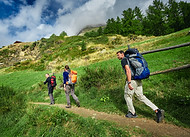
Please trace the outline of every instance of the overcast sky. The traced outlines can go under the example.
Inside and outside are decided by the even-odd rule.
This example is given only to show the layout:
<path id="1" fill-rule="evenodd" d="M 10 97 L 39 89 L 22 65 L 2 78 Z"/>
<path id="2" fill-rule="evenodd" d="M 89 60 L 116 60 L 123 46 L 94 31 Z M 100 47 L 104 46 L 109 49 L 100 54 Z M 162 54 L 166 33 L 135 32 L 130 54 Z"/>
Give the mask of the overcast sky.
<path id="1" fill-rule="evenodd" d="M 92 0 L 0 0 L 0 47 L 8 45 L 13 43 L 16 41 L 22 41 L 24 42 L 40 40 L 43 37 L 47 38 L 53 34 L 59 35 L 63 30 L 70 36 L 75 35 L 83 28 L 88 25 L 105 24 L 108 18 L 114 18 L 117 16 L 121 16 L 123 10 L 137 6 L 143 11 L 148 8 L 148 6 L 152 4 L 153 0 Z M 167 0 L 161 0 L 166 4 Z M 189 2 L 190 0 L 183 0 Z M 181 0 L 175 0 L 178 2 Z"/>

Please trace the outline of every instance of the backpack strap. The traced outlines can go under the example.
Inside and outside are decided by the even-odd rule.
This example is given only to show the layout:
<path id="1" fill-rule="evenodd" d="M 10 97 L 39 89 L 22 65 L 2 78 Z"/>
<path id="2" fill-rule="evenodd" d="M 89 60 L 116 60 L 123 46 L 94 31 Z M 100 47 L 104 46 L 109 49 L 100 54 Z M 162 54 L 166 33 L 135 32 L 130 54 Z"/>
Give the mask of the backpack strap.
<path id="1" fill-rule="evenodd" d="M 135 71 L 131 64 L 130 60 L 129 62 L 129 57 L 126 57 L 127 62 L 131 71 L 131 79 L 133 79 L 135 73 L 133 72 Z"/>

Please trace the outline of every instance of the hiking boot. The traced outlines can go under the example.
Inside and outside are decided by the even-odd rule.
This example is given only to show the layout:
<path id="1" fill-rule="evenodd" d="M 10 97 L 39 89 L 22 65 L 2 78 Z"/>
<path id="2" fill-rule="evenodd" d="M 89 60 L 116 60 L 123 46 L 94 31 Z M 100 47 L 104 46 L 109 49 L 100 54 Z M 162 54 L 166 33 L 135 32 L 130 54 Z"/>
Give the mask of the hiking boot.
<path id="1" fill-rule="evenodd" d="M 50 105 L 54 105 L 54 103 L 50 103 Z"/>
<path id="2" fill-rule="evenodd" d="M 157 123 L 160 123 L 164 118 L 164 110 L 157 109 L 156 118 Z"/>
<path id="3" fill-rule="evenodd" d="M 64 106 L 67 108 L 71 108 L 71 105 L 66 105 L 68 106 Z"/>
<path id="4" fill-rule="evenodd" d="M 129 118 L 136 118 L 139 117 L 135 114 L 137 113 L 133 114 L 130 112 L 127 114 L 126 113 L 126 117 Z"/>
<path id="5" fill-rule="evenodd" d="M 80 107 L 80 102 L 78 101 L 76 101 L 77 106 Z"/>

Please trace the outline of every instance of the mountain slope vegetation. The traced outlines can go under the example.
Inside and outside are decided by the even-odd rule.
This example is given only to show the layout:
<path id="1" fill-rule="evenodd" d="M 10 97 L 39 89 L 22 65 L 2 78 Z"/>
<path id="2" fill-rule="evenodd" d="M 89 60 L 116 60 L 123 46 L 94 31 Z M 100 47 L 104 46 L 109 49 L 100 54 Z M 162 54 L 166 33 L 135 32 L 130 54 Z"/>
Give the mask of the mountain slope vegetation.
<path id="1" fill-rule="evenodd" d="M 189 28 L 184 30 L 171 34 L 164 36 L 155 37 L 151 37 L 132 35 L 125 37 L 118 35 L 105 35 L 94 37 L 76 36 L 68 37 L 63 35 L 57 36 L 53 35 L 48 39 L 43 38 L 39 41 L 31 43 L 22 43 L 10 45 L 1 49 L 0 50 L 1 68 L 9 67 L 6 71 L 22 70 L 31 69 L 36 71 L 43 70 L 55 70 L 57 71 L 62 70 L 64 65 L 68 64 L 72 67 L 79 67 L 89 65 L 98 62 L 114 58 L 115 54 L 118 50 L 126 50 L 128 44 L 132 47 L 138 48 L 140 52 L 151 50 L 168 46 L 172 46 L 178 44 L 189 42 L 188 37 L 189 39 L 188 31 L 189 33 Z"/>
<path id="2" fill-rule="evenodd" d="M 126 103 L 123 96 L 125 77 L 120 65 L 120 61 L 116 58 L 116 51 L 121 50 L 126 50 L 129 43 L 131 47 L 139 48 L 140 52 L 155 49 L 162 48 L 189 42 L 190 36 L 188 33 L 190 28 L 184 30 L 164 36 L 154 37 L 137 36 L 123 37 L 119 35 L 103 36 L 91 38 L 87 38 L 83 36 L 75 36 L 71 37 L 61 36 L 53 36 L 49 39 L 41 39 L 35 46 L 31 43 L 24 51 L 29 50 L 33 46 L 36 53 L 40 54 L 35 60 L 31 60 L 26 63 L 26 60 L 9 67 L 1 68 L 1 79 L 0 83 L 1 87 L 0 119 L 1 123 L 0 134 L 2 136 L 55 136 L 63 135 L 68 136 L 118 136 L 153 136 L 147 131 L 136 128 L 121 128 L 112 123 L 105 121 L 94 120 L 90 118 L 84 118 L 65 111 L 58 108 L 47 107 L 43 106 L 33 106 L 27 102 L 49 102 L 49 98 L 47 94 L 47 87 L 42 83 L 45 79 L 45 74 L 55 72 L 58 84 L 57 88 L 54 92 L 55 103 L 66 104 L 66 99 L 63 89 L 59 87 L 62 83 L 62 67 L 68 63 L 72 69 L 77 70 L 78 74 L 78 82 L 76 86 L 76 93 L 79 98 L 82 107 L 101 111 L 112 114 L 125 115 L 127 111 Z M 153 76 L 143 81 L 144 94 L 159 107 L 165 110 L 165 118 L 164 122 L 169 123 L 188 128 L 190 127 L 189 111 L 190 99 L 189 93 L 190 69 L 182 70 Z M 151 72 L 163 70 L 188 64 L 190 64 L 190 46 L 144 55 L 148 63 Z M 134 104 L 139 118 L 155 119 L 155 115 L 150 108 L 135 99 Z M 8 56 L 12 54 L 11 50 L 18 48 L 17 53 L 25 43 L 22 44 L 10 47 L 2 48 L 3 53 L 0 55 L 5 57 L 5 49 L 10 50 Z M 57 44 L 48 47 L 48 42 L 53 39 L 57 42 L 63 40 L 61 44 Z M 43 66 L 43 71 L 37 71 L 39 66 Z M 48 65 L 54 62 L 56 64 L 55 68 Z M 103 38 L 103 43 L 96 43 L 98 38 L 101 42 Z M 83 46 L 86 42 L 86 50 L 83 51 Z M 61 63 L 57 62 L 58 58 L 62 58 Z M 85 57 L 86 63 L 83 62 L 79 63 Z M 72 105 L 75 105 L 75 101 L 71 99 Z M 108 38 L 104 44 L 104 37 Z M 45 44 L 40 47 L 41 43 Z M 31 65 L 36 65 L 35 67 Z"/>
<path id="3" fill-rule="evenodd" d="M 119 126 L 111 120 L 109 121 L 95 119 L 92 117 L 85 118 L 58 107 L 45 106 L 32 104 L 31 102 L 38 102 L 35 104 L 40 104 L 39 102 L 49 103 L 47 87 L 44 83 L 46 73 L 55 74 L 57 78 L 57 87 L 54 91 L 55 104 L 66 104 L 65 92 L 61 86 L 63 82 L 62 72 L 65 65 L 69 65 L 70 67 L 78 72 L 78 81 L 76 85 L 75 92 L 80 101 L 82 109 L 103 112 L 108 115 L 115 115 L 123 118 L 128 111 L 124 97 L 124 87 L 126 79 L 119 60 L 116 57 L 116 52 L 120 50 L 126 50 L 129 44 L 131 48 L 136 48 L 141 52 L 167 47 L 190 42 L 190 28 L 189 23 L 190 19 L 189 12 L 190 3 L 181 1 L 179 3 L 174 0 L 170 0 L 165 4 L 158 0 L 154 0 L 152 5 L 150 5 L 146 11 L 146 16 L 144 16 L 138 7 L 128 9 L 123 11 L 121 18 L 112 19 L 108 19 L 106 26 L 85 30 L 81 35 L 68 37 L 64 31 L 58 36 L 52 34 L 50 38 L 42 38 L 34 42 L 16 42 L 0 49 L 0 75 L 1 79 L 0 84 L 0 124 L 0 136 L 86 136 L 153 136 L 160 135 L 140 127 L 134 124 L 136 126 Z M 147 79 L 143 80 L 143 86 L 144 94 L 154 103 L 160 108 L 165 110 L 165 119 L 158 127 L 164 128 L 164 125 L 178 126 L 179 132 L 183 130 L 185 134 L 189 134 L 190 122 L 189 114 L 190 110 L 190 76 L 190 68 L 181 70 L 152 76 Z M 147 61 L 151 72 L 160 71 L 177 67 L 188 64 L 190 64 L 190 46 L 149 54 L 145 54 L 144 57 Z M 151 121 L 148 126 L 152 127 L 155 117 L 155 113 L 148 107 L 134 97 L 134 104 L 139 121 Z M 71 99 L 72 106 L 76 105 L 74 100 Z M 172 134 L 165 134 L 169 136 Z"/>

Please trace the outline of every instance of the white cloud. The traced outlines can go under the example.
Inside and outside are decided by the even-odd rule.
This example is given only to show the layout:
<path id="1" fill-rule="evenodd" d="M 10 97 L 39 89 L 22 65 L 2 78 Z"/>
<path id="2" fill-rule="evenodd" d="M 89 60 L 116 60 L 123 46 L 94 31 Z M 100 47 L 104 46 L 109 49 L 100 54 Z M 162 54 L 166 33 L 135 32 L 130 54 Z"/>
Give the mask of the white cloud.
<path id="1" fill-rule="evenodd" d="M 40 0 L 42 1 L 37 1 L 34 6 L 27 6 L 21 7 L 20 11 L 17 15 L 17 16 L 14 17 L 13 15 L 10 20 L 12 25 L 16 27 L 20 27 L 27 26 L 27 28 L 32 29 L 37 25 L 40 24 L 41 20 L 41 16 L 43 8 L 44 7 L 46 3 L 45 4 L 45 0 Z"/>
<path id="2" fill-rule="evenodd" d="M 5 44 L 7 44 L 11 41 L 12 42 L 10 37 L 8 33 L 9 33 L 8 30 L 8 26 L 7 21 L 0 21 L 0 47 L 5 46 Z"/>
<path id="3" fill-rule="evenodd" d="M 74 0 L 69 1 L 65 0 L 56 0 L 56 2 L 58 2 L 63 5 L 63 8 L 58 10 L 58 16 L 56 20 L 54 25 L 47 24 L 43 23 L 46 18 L 42 17 L 42 13 L 44 9 L 45 11 L 48 5 L 48 4 L 46 0 L 36 0 L 35 4 L 33 5 L 20 7 L 20 11 L 17 15 L 13 15 L 7 19 L 0 21 L 0 26 L 5 26 L 5 21 L 6 23 L 6 27 L 0 28 L 1 29 L 0 40 L 0 46 L 8 44 L 7 45 L 12 43 L 17 40 L 26 41 L 35 41 L 40 39 L 43 37 L 48 37 L 52 35 L 53 33 L 57 35 L 59 35 L 62 31 L 66 31 L 68 35 L 74 35 L 80 31 L 80 29 L 81 29 L 88 25 L 93 25 L 105 23 L 107 19 L 106 17 L 107 11 L 110 8 L 114 5 L 116 0 L 92 0 L 87 2 L 83 5 L 80 7 L 75 9 L 76 4 Z M 15 33 L 10 35 L 9 25 L 10 26 L 14 28 L 22 28 L 24 27 L 25 29 L 20 31 L 14 32 Z M 63 15 L 63 13 L 69 11 L 70 11 L 70 13 Z M 50 14 L 47 18 L 49 18 Z"/>
<path id="4" fill-rule="evenodd" d="M 4 26 L 2 27 L 0 27 L 1 32 L 0 35 L 0 46 L 7 45 L 12 43 L 17 40 L 26 41 L 34 41 L 38 39 L 40 39 L 40 37 L 45 36 L 48 31 L 41 30 L 37 27 L 41 24 L 42 17 L 41 19 L 42 10 L 46 7 L 46 0 L 39 0 L 32 6 L 25 6 L 21 7 L 19 13 L 16 15 L 17 16 L 13 15 L 6 19 L 2 20 L 0 20 L 0 26 Z M 9 30 L 11 28 L 9 27 L 16 28 L 20 29 L 24 27 L 26 28 L 22 31 L 13 32 Z M 48 26 L 47 28 L 49 28 Z"/>
<path id="5" fill-rule="evenodd" d="M 105 24 L 108 18 L 114 18 L 117 16 L 121 16 L 123 10 L 137 6 L 144 12 L 152 2 L 154 0 L 146 0 L 142 1 L 138 0 L 130 1 L 132 0 L 90 0 L 81 6 L 78 2 L 82 2 L 83 0 L 68 0 L 36 0 L 34 4 L 30 6 L 26 5 L 26 0 L 22 0 L 25 5 L 21 6 L 18 14 L 10 16 L 6 19 L 0 20 L 0 46 L 7 45 L 12 43 L 17 40 L 24 41 L 35 41 L 40 39 L 43 37 L 48 37 L 53 34 L 59 35 L 62 31 L 66 31 L 67 35 L 74 35 L 78 33 L 81 29 L 88 25 Z M 51 12 L 48 16 L 44 16 L 43 12 L 47 11 L 50 2 L 54 4 L 60 4 L 55 6 L 59 7 L 58 12 L 57 13 Z M 0 0 L 2 2 L 8 5 L 12 5 L 14 0 Z M 53 25 L 46 22 L 49 19 L 53 19 L 51 18 L 55 16 Z M 13 34 L 10 34 L 11 31 L 10 28 L 17 28 Z M 167 0 L 163 0 L 163 2 L 167 2 Z M 176 0 L 179 1 L 181 0 Z"/>
<path id="6" fill-rule="evenodd" d="M 64 30 L 66 31 L 68 35 L 74 35 L 78 33 L 81 29 L 88 25 L 92 25 L 101 24 L 105 23 L 107 19 L 106 16 L 107 10 L 112 7 L 115 3 L 116 0 L 92 0 L 75 10 L 71 13 L 63 16 L 60 16 L 57 20 L 55 24 L 55 33 L 59 33 L 63 31 Z"/>

